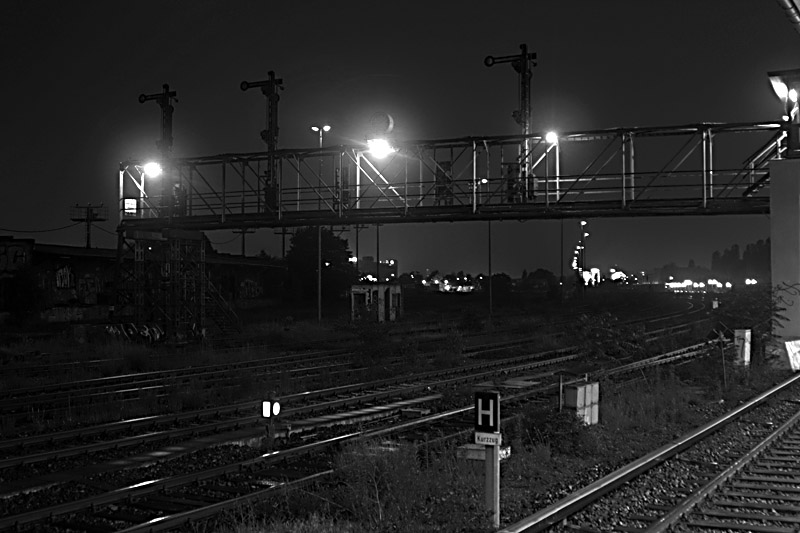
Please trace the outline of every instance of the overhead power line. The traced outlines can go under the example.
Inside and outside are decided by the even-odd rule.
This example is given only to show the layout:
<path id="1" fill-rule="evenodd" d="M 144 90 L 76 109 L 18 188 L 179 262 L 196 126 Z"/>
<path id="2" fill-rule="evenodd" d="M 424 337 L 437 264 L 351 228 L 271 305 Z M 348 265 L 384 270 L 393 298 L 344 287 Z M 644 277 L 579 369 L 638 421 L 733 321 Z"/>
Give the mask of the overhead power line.
<path id="1" fill-rule="evenodd" d="M 0 228 L 0 231 L 4 231 L 14 233 L 45 233 L 58 231 L 70 228 L 82 224 L 82 222 L 76 222 L 76 223 L 56 228 L 41 230 L 24 230 L 4 228 Z"/>

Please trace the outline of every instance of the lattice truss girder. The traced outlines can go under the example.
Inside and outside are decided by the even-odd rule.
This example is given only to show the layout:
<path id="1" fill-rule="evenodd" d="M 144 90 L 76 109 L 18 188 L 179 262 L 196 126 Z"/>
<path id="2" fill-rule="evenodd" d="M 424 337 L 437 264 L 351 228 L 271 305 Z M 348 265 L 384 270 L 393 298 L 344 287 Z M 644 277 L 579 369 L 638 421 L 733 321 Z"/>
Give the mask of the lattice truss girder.
<path id="1" fill-rule="evenodd" d="M 163 326 L 168 336 L 179 338 L 192 335 L 206 327 L 206 310 L 209 281 L 206 273 L 204 244 L 201 233 L 189 236 L 184 232 L 169 230 L 164 232 L 133 232 L 128 235 L 122 231 L 119 236 L 117 270 L 117 312 L 119 316 L 130 317 L 138 324 L 156 323 Z"/>
<path id="2" fill-rule="evenodd" d="M 785 150 L 785 136 L 778 123 L 704 124 L 675 127 L 615 129 L 565 133 L 552 143 L 543 135 L 452 139 L 398 144 L 396 152 L 384 159 L 375 159 L 361 145 L 312 149 L 275 151 L 277 177 L 269 178 L 267 153 L 234 154 L 169 160 L 160 181 L 143 177 L 143 162 L 129 161 L 120 165 L 120 209 L 123 226 L 163 227 L 168 218 L 173 226 L 214 228 L 268 227 L 366 220 L 372 212 L 386 219 L 440 219 L 457 212 L 459 218 L 509 218 L 576 215 L 586 212 L 610 216 L 658 208 L 679 212 L 683 209 L 753 212 L 764 208 L 769 175 L 767 163 Z"/>

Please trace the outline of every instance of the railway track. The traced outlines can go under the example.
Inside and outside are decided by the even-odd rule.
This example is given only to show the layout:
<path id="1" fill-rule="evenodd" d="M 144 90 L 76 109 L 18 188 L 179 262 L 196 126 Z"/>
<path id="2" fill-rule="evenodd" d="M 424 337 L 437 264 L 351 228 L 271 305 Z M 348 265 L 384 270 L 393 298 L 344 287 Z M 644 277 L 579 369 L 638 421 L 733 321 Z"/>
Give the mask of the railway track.
<path id="1" fill-rule="evenodd" d="M 471 426 L 471 405 L 403 421 L 395 417 L 388 426 L 384 417 L 376 419 L 380 423 L 373 428 L 362 420 L 357 429 L 329 436 L 317 435 L 309 442 L 261 453 L 252 448 L 229 445 L 208 454 L 240 459 L 221 466 L 205 467 L 202 452 L 199 459 L 193 459 L 189 474 L 184 464 L 179 474 L 165 475 L 160 462 L 154 461 L 149 470 L 140 468 L 129 475 L 108 472 L 99 474 L 87 481 L 79 476 L 60 483 L 53 498 L 62 499 L 65 493 L 87 495 L 82 498 L 0 518 L 0 530 L 16 528 L 20 530 L 47 522 L 47 528 L 57 531 L 67 529 L 145 531 L 161 530 L 204 517 L 238 505 L 247 500 L 255 500 L 283 489 L 312 482 L 331 472 L 329 453 L 342 443 L 356 439 L 379 438 L 413 439 L 420 433 L 448 436 L 461 435 Z M 504 395 L 504 405 L 511 406 L 556 390 L 559 384 L 551 377 L 550 383 L 543 384 L 531 379 L 527 389 Z M 698 355 L 706 348 L 704 344 L 651 358 L 649 365 L 663 364 Z M 643 361 L 604 371 L 607 376 L 635 371 L 643 366 Z M 398 410 L 414 403 L 398 400 L 393 407 Z M 435 399 L 433 394 L 416 398 L 421 403 Z M 480 380 L 492 377 L 488 374 L 471 378 Z M 99 489 L 113 484 L 111 491 Z"/>
<path id="2" fill-rule="evenodd" d="M 32 511 L 18 513 L 0 526 L 14 528 L 50 521 L 56 530 L 73 525 L 71 513 L 85 514 L 84 500 L 91 500 L 89 507 L 95 514 L 89 518 L 88 529 L 113 530 L 133 524 L 132 520 L 121 520 L 122 515 L 144 521 L 132 528 L 145 527 L 150 519 L 166 524 L 165 517 L 185 515 L 195 519 L 253 496 L 261 491 L 276 491 L 294 484 L 312 482 L 329 470 L 325 450 L 349 440 L 393 434 L 413 441 L 415 434 L 435 434 L 445 438 L 464 431 L 463 426 L 470 423 L 469 408 L 444 410 L 413 420 L 400 422 L 401 411 L 439 401 L 442 395 L 430 389 L 450 387 L 529 371 L 543 362 L 530 363 L 530 353 L 516 358 L 501 358 L 504 349 L 517 348 L 533 338 L 528 336 L 494 344 L 473 346 L 468 352 L 473 360 L 488 359 L 467 367 L 439 372 L 434 375 L 397 378 L 376 383 L 355 384 L 284 396 L 281 400 L 293 406 L 282 413 L 290 423 L 272 432 L 278 446 L 264 455 L 243 457 L 238 468 L 247 472 L 235 480 L 237 470 L 202 469 L 203 474 L 193 473 L 132 479 L 129 485 L 115 487 L 113 498 L 98 488 L 113 482 L 102 480 L 102 464 L 89 484 L 82 481 L 90 472 L 50 480 L 53 486 L 88 497 Z M 95 453 L 114 448 L 136 450 L 138 445 L 152 448 L 152 442 L 163 442 L 165 448 L 180 445 L 188 436 L 199 437 L 230 431 L 264 433 L 258 413 L 260 402 L 247 402 L 212 410 L 161 417 L 146 417 L 136 420 L 25 439 L 0 441 L 0 454 L 6 455 L 1 464 L 10 468 L 59 461 L 66 457 L 90 457 Z M 669 323 L 682 312 L 670 317 L 649 318 L 649 323 L 664 326 L 651 332 L 654 336 L 668 334 L 692 326 Z M 137 376 L 138 383 L 129 384 L 129 390 L 156 390 L 159 386 L 157 379 Z M 252 449 L 223 441 L 220 445 L 233 457 L 253 454 Z M 532 395 L 547 393 L 552 384 L 539 390 L 534 387 L 520 394 L 520 402 Z M 186 489 L 198 484 L 214 486 L 213 495 Z M 152 456 L 144 461 L 155 468 L 167 462 Z M 214 457 L 219 451 L 203 450 L 201 446 L 192 452 Z M 169 487 L 152 482 L 162 477 L 173 479 Z M 139 511 L 135 511 L 118 501 L 137 502 Z M 110 517 L 121 519 L 112 525 L 97 525 Z M 226 375 L 224 368 L 215 368 L 209 374 Z M 560 353 L 565 361 L 576 356 L 565 351 Z M 692 357 L 685 352 L 664 358 Z M 104 505 L 113 505 L 115 509 L 97 510 Z M 503 398 L 512 404 L 516 395 Z M 254 479 L 249 470 L 259 472 Z M 330 415 L 340 416 L 332 422 Z M 176 380 L 174 372 L 168 379 Z M 317 365 L 322 372 L 325 365 Z"/>
<path id="3" fill-rule="evenodd" d="M 548 531 L 622 532 L 721 531 L 796 532 L 800 523 L 799 489 L 800 463 L 800 405 L 796 399 L 800 390 L 800 375 L 795 375 L 720 417 L 639 459 L 628 464 L 541 511 L 503 529 L 501 533 Z"/>

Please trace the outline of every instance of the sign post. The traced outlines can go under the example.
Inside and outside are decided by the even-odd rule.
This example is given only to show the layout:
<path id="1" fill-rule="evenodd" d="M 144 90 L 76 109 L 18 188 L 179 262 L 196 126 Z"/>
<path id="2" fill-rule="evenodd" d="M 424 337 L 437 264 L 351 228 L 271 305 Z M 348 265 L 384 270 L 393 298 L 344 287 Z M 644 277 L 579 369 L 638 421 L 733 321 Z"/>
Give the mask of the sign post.
<path id="1" fill-rule="evenodd" d="M 267 434 L 269 438 L 270 447 L 273 443 L 273 439 L 275 438 L 275 426 L 274 421 L 281 411 L 281 406 L 279 401 L 275 399 L 271 399 L 262 401 L 262 418 L 267 419 Z"/>
<path id="2" fill-rule="evenodd" d="M 500 433 L 500 395 L 498 391 L 476 391 L 475 396 L 475 443 L 486 445 L 485 464 L 485 502 L 486 510 L 492 512 L 493 527 L 499 528 L 500 522 L 500 449 L 502 442 L 502 437 Z"/>

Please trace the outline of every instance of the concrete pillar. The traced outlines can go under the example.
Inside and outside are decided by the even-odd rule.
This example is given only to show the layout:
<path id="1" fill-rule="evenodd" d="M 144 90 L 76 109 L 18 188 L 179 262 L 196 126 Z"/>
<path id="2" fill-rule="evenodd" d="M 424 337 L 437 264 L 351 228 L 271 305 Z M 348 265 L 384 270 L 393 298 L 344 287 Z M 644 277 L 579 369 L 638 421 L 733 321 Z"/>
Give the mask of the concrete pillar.
<path id="1" fill-rule="evenodd" d="M 782 314 L 788 319 L 776 326 L 774 334 L 783 343 L 800 339 L 800 294 L 795 290 L 800 288 L 800 159 L 783 159 L 770 162 L 770 214 L 771 264 L 772 288 L 790 288 L 790 292 L 785 299 L 786 310 Z"/>

